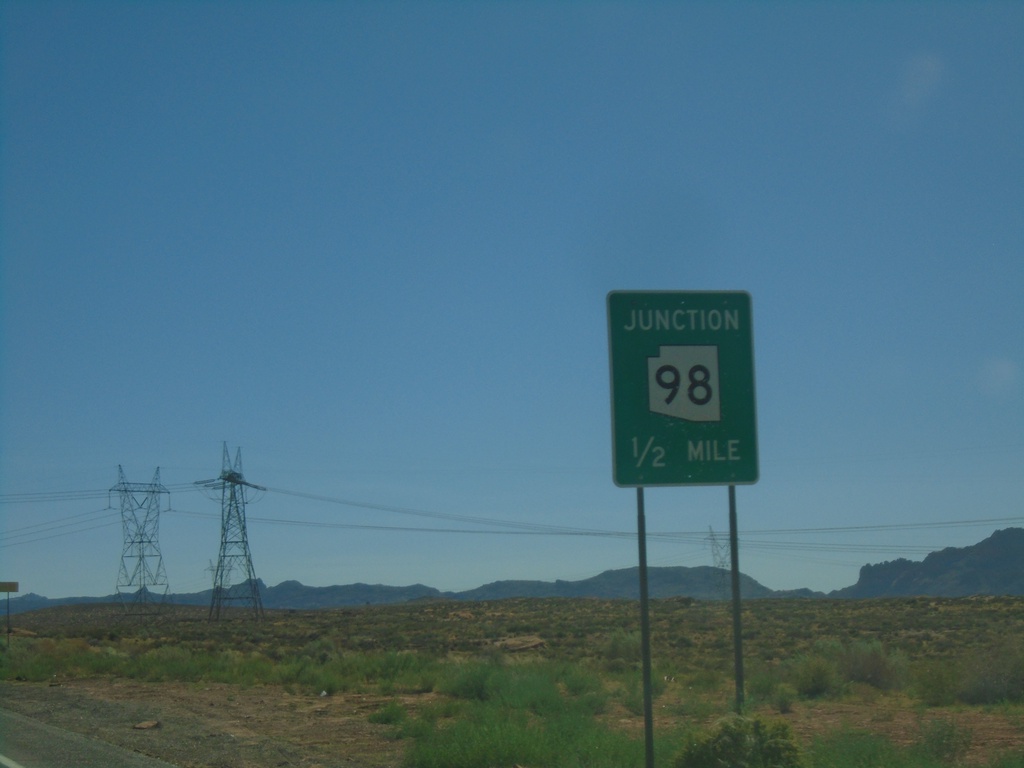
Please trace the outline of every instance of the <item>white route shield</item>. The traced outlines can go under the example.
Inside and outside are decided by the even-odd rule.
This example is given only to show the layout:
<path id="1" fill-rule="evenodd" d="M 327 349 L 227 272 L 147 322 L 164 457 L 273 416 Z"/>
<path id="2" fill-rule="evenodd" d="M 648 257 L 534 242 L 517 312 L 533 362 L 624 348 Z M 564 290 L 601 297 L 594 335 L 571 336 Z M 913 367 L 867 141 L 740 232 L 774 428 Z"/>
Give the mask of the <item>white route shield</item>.
<path id="1" fill-rule="evenodd" d="M 659 346 L 659 357 L 648 357 L 649 411 L 692 422 L 717 422 L 721 420 L 718 355 L 718 347 L 710 345 L 688 346 Z"/>

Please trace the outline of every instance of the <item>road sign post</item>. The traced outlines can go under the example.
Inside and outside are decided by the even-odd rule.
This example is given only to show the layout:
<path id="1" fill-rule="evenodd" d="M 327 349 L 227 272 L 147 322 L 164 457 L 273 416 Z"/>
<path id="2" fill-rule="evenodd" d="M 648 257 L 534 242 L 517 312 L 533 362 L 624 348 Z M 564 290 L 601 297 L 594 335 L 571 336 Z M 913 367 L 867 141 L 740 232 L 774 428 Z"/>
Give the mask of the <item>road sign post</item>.
<path id="1" fill-rule="evenodd" d="M 637 488 L 646 767 L 653 768 L 653 723 L 644 498 L 644 486 L 729 485 L 730 527 L 737 711 L 743 711 L 743 681 L 735 485 L 756 483 L 759 476 L 753 360 L 751 299 L 746 292 L 710 292 L 612 291 L 607 298 L 612 417 L 613 479 L 618 486 Z"/>
<path id="2" fill-rule="evenodd" d="M 6 623 L 7 647 L 10 648 L 10 640 L 12 631 L 11 627 L 10 612 L 10 593 L 19 591 L 19 586 L 18 582 L 0 582 L 0 592 L 5 592 L 7 609 L 6 614 L 7 618 Z"/>

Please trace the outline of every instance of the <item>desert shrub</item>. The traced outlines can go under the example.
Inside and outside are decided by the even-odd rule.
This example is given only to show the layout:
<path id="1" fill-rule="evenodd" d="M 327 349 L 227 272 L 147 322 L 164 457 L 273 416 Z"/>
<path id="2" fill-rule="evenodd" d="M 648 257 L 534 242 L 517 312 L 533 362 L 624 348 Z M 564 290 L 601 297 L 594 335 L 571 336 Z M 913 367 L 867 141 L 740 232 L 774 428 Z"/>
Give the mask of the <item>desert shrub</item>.
<path id="1" fill-rule="evenodd" d="M 783 681 L 782 673 L 779 667 L 754 664 L 746 679 L 746 688 L 751 700 L 751 704 L 756 702 L 769 704 L 781 714 L 787 714 L 792 711 L 792 707 L 799 695 L 796 689 L 791 683 Z"/>
<path id="2" fill-rule="evenodd" d="M 459 665 L 449 672 L 446 678 L 439 682 L 438 689 L 441 693 L 460 699 L 480 701 L 486 701 L 492 698 L 496 685 L 493 680 L 500 667 L 493 664 L 478 662 L 470 662 Z"/>
<path id="3" fill-rule="evenodd" d="M 927 757 L 946 765 L 961 765 L 972 743 L 972 733 L 969 729 L 959 725 L 954 720 L 932 720 L 922 726 L 920 737 L 916 746 L 915 751 Z"/>
<path id="4" fill-rule="evenodd" d="M 719 690 L 726 678 L 725 673 L 720 669 L 709 665 L 698 669 L 687 677 L 687 683 L 693 690 L 705 692 L 710 692 Z M 662 681 L 665 676 L 661 676 Z"/>
<path id="5" fill-rule="evenodd" d="M 756 768 L 798 768 L 802 765 L 800 749 L 787 723 L 779 721 L 767 721 L 757 717 L 751 718 L 732 716 L 719 722 L 714 729 L 699 734 L 684 748 L 675 761 L 675 768 Z"/>
<path id="6" fill-rule="evenodd" d="M 614 672 L 623 671 L 637 667 L 641 663 L 642 651 L 642 640 L 639 632 L 628 632 L 624 630 L 615 630 L 605 641 L 600 651 L 606 670 Z"/>
<path id="7" fill-rule="evenodd" d="M 615 692 L 615 696 L 629 712 L 635 715 L 644 715 L 643 686 L 641 676 L 635 673 L 618 676 L 618 684 Z M 667 683 L 663 675 L 652 669 L 651 689 L 652 701 L 657 699 L 666 691 Z"/>
<path id="8" fill-rule="evenodd" d="M 544 717 L 556 715 L 564 708 L 566 699 L 559 690 L 556 675 L 551 674 L 552 670 L 545 668 L 520 667 L 503 670 L 504 674 L 495 677 L 492 682 L 496 689 L 495 695 L 499 705 L 510 710 L 525 711 Z"/>
<path id="9" fill-rule="evenodd" d="M 746 676 L 746 688 L 748 693 L 755 698 L 761 700 L 770 700 L 782 680 L 781 670 L 775 665 L 770 666 L 763 663 L 754 662 L 750 664 Z"/>
<path id="10" fill-rule="evenodd" d="M 379 683 L 383 682 L 392 683 L 403 680 L 421 677 L 425 669 L 433 666 L 433 660 L 422 655 L 413 653 L 389 652 L 379 652 L 370 654 L 362 654 L 362 676 L 365 681 Z"/>
<path id="11" fill-rule="evenodd" d="M 396 724 L 402 722 L 407 716 L 407 711 L 398 701 L 391 701 L 375 712 L 368 717 L 369 722 L 377 724 Z"/>
<path id="12" fill-rule="evenodd" d="M 835 695 L 841 691 L 841 681 L 838 667 L 833 660 L 818 654 L 809 654 L 798 657 L 789 664 L 788 675 L 791 684 L 800 696 L 808 698 L 817 698 Z"/>
<path id="13" fill-rule="evenodd" d="M 557 679 L 558 683 L 567 696 L 573 698 L 577 707 L 594 715 L 605 713 L 610 698 L 602 680 L 598 675 L 574 664 L 564 664 L 559 666 Z"/>
<path id="14" fill-rule="evenodd" d="M 80 638 L 64 638 L 60 639 L 46 638 L 32 639 L 21 641 L 0 654 L 0 677 L 7 679 L 19 679 L 38 682 L 58 677 L 78 677 L 107 674 L 117 670 L 123 662 L 123 656 L 107 648 L 97 647 Z"/>
<path id="15" fill-rule="evenodd" d="M 57 666 L 48 655 L 40 650 L 40 646 L 44 641 L 33 641 L 19 642 L 11 649 L 0 655 L 0 675 L 5 679 L 16 679 L 35 682 L 40 682 L 49 678 L 58 672 Z M 50 639 L 44 642 L 52 644 Z"/>
<path id="16" fill-rule="evenodd" d="M 307 657 L 301 657 L 274 665 L 267 676 L 267 682 L 280 684 L 290 691 L 308 694 L 317 694 L 322 692 L 332 695 L 343 692 L 364 690 L 365 688 L 360 659 L 354 657 L 340 657 L 325 664 L 316 663 Z"/>
<path id="17" fill-rule="evenodd" d="M 330 638 L 324 637 L 320 637 L 310 642 L 298 652 L 298 656 L 309 658 L 315 662 L 321 664 L 327 663 L 337 657 L 337 649 L 334 643 Z"/>
<path id="18" fill-rule="evenodd" d="M 1017 641 L 980 652 L 966 662 L 963 669 L 958 696 L 964 702 L 970 704 L 991 704 L 1003 702 L 1018 702 L 1024 700 L 1024 648 Z"/>
<path id="19" fill-rule="evenodd" d="M 911 675 L 911 684 L 913 693 L 921 702 L 930 707 L 949 706 L 956 701 L 960 679 L 957 666 L 947 661 L 930 661 L 916 666 Z"/>
<path id="20" fill-rule="evenodd" d="M 640 716 L 644 714 L 644 696 L 642 683 L 639 679 L 633 678 L 628 678 L 622 687 L 618 688 L 616 692 L 616 697 L 625 708 L 633 715 Z"/>
<path id="21" fill-rule="evenodd" d="M 603 683 L 601 677 L 584 667 L 576 664 L 565 664 L 560 666 L 559 677 L 568 694 L 575 696 L 580 696 L 593 693 L 603 692 Z"/>
<path id="22" fill-rule="evenodd" d="M 785 667 L 785 680 L 804 698 L 818 698 L 839 695 L 847 683 L 862 683 L 880 690 L 890 690 L 902 688 L 905 684 L 907 676 L 907 659 L 902 653 L 888 651 L 879 641 L 864 641 L 845 644 L 833 641 L 816 643 L 812 651 L 792 659 Z"/>
<path id="23" fill-rule="evenodd" d="M 420 692 L 433 690 L 442 665 L 437 659 L 427 654 L 377 651 L 373 652 L 337 654 L 322 664 L 306 654 L 273 664 L 263 674 L 262 681 L 284 685 L 287 689 L 314 693 L 324 691 L 330 694 L 341 692 L 375 690 L 388 696 L 395 691 Z"/>
<path id="24" fill-rule="evenodd" d="M 213 654 L 195 653 L 186 647 L 168 645 L 149 650 L 133 658 L 125 671 L 127 676 L 152 682 L 177 681 L 195 682 L 207 677 L 212 665 Z"/>
<path id="25" fill-rule="evenodd" d="M 797 690 L 787 683 L 782 683 L 774 690 L 771 700 L 774 707 L 781 714 L 787 714 L 791 712 L 793 705 L 797 698 Z"/>
<path id="26" fill-rule="evenodd" d="M 844 647 L 841 653 L 841 666 L 843 675 L 848 681 L 868 684 L 881 690 L 900 689 L 905 684 L 907 664 L 905 656 L 899 653 L 890 652 L 878 641 L 864 641 L 853 643 Z"/>

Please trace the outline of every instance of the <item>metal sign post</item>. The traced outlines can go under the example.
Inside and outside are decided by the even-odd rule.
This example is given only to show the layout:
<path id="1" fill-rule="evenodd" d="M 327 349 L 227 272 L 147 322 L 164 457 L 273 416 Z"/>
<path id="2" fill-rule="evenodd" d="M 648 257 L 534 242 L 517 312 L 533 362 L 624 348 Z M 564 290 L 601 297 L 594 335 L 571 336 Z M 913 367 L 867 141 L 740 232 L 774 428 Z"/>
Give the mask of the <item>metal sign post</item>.
<path id="1" fill-rule="evenodd" d="M 612 422 L 613 480 L 617 486 L 637 488 L 646 755 L 648 768 L 653 768 L 653 740 L 649 621 L 643 488 L 647 486 L 725 485 L 729 487 L 733 614 L 738 711 L 743 709 L 743 683 L 735 485 L 756 483 L 759 475 L 754 381 L 751 300 L 748 293 L 739 291 L 717 292 L 613 291 L 607 295 Z"/>
<path id="2" fill-rule="evenodd" d="M 19 586 L 18 582 L 0 582 L 0 591 L 6 592 L 6 626 L 7 644 L 8 650 L 10 647 L 10 640 L 12 631 L 11 627 L 10 612 L 10 593 L 19 591 Z"/>
<path id="3" fill-rule="evenodd" d="M 735 689 L 736 693 L 735 705 L 737 714 L 742 714 L 744 703 L 744 677 L 742 643 L 742 631 L 740 589 L 740 574 L 738 558 L 738 530 L 736 508 L 736 487 L 730 484 L 729 492 L 730 553 L 734 648 Z"/>
<path id="4" fill-rule="evenodd" d="M 644 488 L 637 487 L 637 519 L 640 579 L 641 633 L 642 655 L 642 675 L 646 768 L 654 768 L 653 710 L 652 680 L 650 642 L 649 601 L 647 571 L 645 507 L 644 502 Z"/>

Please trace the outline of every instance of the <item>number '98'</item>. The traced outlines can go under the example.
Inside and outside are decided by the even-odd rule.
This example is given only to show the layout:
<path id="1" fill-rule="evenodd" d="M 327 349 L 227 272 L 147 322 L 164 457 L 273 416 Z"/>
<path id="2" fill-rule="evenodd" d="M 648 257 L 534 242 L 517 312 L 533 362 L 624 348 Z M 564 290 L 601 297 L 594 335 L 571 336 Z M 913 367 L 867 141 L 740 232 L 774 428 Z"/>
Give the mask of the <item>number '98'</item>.
<path id="1" fill-rule="evenodd" d="M 710 385 L 710 371 L 705 365 L 697 364 L 690 367 L 687 373 L 687 378 L 689 385 L 686 390 L 687 397 L 695 405 L 702 406 L 710 402 L 713 396 L 713 391 Z M 664 365 L 656 370 L 655 378 L 657 385 L 668 392 L 665 398 L 665 404 L 671 404 L 678 394 L 681 387 L 682 379 L 679 369 L 672 365 Z"/>

